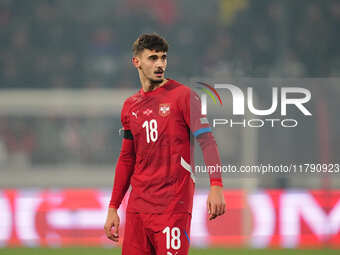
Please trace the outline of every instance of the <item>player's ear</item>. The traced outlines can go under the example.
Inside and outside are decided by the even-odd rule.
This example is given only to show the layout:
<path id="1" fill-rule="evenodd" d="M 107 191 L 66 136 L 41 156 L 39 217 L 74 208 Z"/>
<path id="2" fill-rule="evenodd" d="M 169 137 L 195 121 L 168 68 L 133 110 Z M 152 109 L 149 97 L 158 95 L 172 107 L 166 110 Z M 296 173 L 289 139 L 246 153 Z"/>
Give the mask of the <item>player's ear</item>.
<path id="1" fill-rule="evenodd" d="M 132 57 L 132 64 L 138 69 L 140 65 L 140 60 L 137 56 L 133 56 L 135 57 Z"/>

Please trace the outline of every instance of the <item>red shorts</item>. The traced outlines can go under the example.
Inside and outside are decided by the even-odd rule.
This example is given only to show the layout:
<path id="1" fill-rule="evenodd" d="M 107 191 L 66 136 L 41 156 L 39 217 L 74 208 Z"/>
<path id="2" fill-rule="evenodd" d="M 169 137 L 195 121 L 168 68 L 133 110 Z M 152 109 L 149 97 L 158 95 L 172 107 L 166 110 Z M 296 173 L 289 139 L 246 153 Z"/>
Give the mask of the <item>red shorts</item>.
<path id="1" fill-rule="evenodd" d="M 190 238 L 190 231 L 191 213 L 154 214 L 132 213 L 127 213 L 126 216 L 124 237 L 122 251 L 122 255 L 187 255 L 189 250 Z"/>

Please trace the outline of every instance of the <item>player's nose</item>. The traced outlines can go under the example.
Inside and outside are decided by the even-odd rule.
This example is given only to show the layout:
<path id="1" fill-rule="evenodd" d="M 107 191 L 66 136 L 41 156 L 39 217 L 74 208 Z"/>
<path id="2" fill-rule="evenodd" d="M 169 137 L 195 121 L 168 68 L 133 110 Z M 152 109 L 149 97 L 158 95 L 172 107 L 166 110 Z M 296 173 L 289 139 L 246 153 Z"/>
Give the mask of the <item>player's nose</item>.
<path id="1" fill-rule="evenodd" d="M 162 69 L 165 65 L 166 67 L 166 60 L 162 59 L 163 58 L 158 58 L 156 62 L 156 67 L 161 67 Z"/>
<path id="2" fill-rule="evenodd" d="M 156 68 L 159 69 L 157 68 L 162 68 L 163 70 L 164 64 L 161 60 L 158 60 L 156 63 Z"/>

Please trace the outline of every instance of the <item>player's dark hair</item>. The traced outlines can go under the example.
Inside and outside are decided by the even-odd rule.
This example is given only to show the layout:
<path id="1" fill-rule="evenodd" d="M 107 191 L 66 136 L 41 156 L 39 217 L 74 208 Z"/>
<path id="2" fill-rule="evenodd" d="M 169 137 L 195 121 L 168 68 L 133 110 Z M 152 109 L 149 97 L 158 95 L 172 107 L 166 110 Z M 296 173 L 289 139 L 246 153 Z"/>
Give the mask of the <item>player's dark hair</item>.
<path id="1" fill-rule="evenodd" d="M 168 44 L 166 40 L 162 37 L 156 33 L 152 33 L 152 34 L 141 34 L 133 44 L 132 49 L 134 56 L 138 55 L 140 53 L 145 49 L 154 50 L 157 52 L 167 52 L 168 50 Z"/>

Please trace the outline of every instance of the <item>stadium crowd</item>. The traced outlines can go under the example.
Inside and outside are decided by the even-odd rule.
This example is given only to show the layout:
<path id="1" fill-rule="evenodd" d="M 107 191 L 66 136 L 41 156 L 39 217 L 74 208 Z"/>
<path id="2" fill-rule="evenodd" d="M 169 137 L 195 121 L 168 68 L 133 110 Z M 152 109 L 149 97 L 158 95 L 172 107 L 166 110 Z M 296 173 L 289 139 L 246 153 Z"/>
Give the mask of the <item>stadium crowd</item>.
<path id="1" fill-rule="evenodd" d="M 318 1 L 314 0 L 288 1 L 244 0 L 222 0 L 202 1 L 198 5 L 196 0 L 181 1 L 177 0 L 128 0 L 124 1 L 112 0 L 101 0 L 101 3 L 89 0 L 35 0 L 34 2 L 17 0 L 0 0 L 0 89 L 41 89 L 128 88 L 139 88 L 138 77 L 130 62 L 132 41 L 142 32 L 157 32 L 166 37 L 170 44 L 168 72 L 168 76 L 185 82 L 195 77 L 214 80 L 238 77 L 327 77 L 340 75 L 340 34 L 336 31 L 340 26 L 340 2 L 336 0 Z M 102 120 L 101 132 L 95 132 L 97 120 L 67 119 L 30 119 L 2 116 L 0 120 L 0 164 L 6 150 L 7 157 L 22 155 L 31 163 L 59 163 L 58 156 L 64 161 L 67 156 L 71 162 L 83 161 L 92 163 L 101 162 L 112 162 L 112 152 L 116 147 L 112 145 L 113 119 Z"/>
<path id="2" fill-rule="evenodd" d="M 0 5 L 0 71 L 0 88 L 98 88 L 140 87 L 136 82 L 136 75 L 129 63 L 131 40 L 139 33 L 156 31 L 167 37 L 170 44 L 169 72 L 172 76 L 187 78 L 194 76 L 212 76 L 217 72 L 235 76 L 270 76 L 274 75 L 299 76 L 339 76 L 340 63 L 337 28 L 340 24 L 340 2 L 335 0 L 319 1 L 284 1 L 214 0 L 197 4 L 195 0 L 183 1 L 173 0 L 157 1 L 153 0 L 103 1 L 100 5 L 94 1 L 84 0 L 69 1 L 65 0 L 38 0 L 33 3 L 19 0 L 1 0 Z"/>

